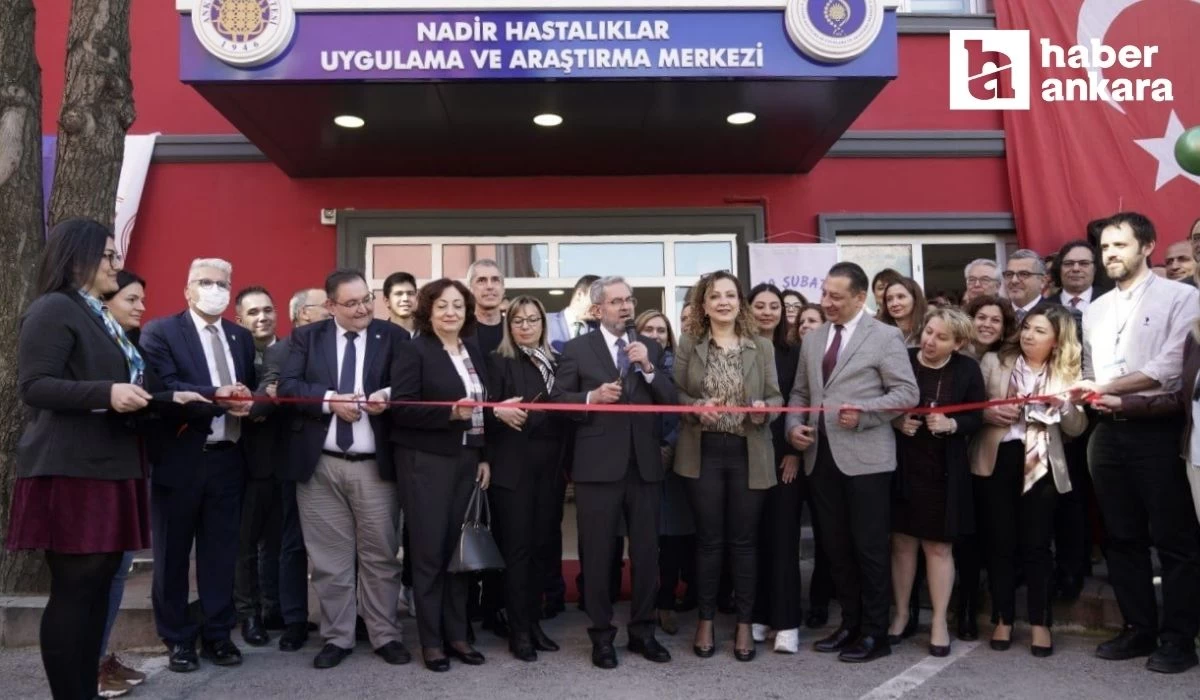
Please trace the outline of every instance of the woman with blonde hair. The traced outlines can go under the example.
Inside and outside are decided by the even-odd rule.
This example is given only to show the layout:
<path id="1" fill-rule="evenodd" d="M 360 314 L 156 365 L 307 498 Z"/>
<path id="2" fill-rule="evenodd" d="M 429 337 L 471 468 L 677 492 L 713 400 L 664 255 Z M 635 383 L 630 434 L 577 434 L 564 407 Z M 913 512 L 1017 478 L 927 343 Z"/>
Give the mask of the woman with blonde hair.
<path id="1" fill-rule="evenodd" d="M 769 413 L 729 413 L 719 412 L 682 415 L 674 465 L 676 473 L 685 478 L 696 523 L 699 618 L 694 643 L 695 654 L 706 659 L 715 653 L 715 635 L 713 627 L 723 552 L 729 547 L 736 600 L 737 630 L 734 647 L 736 660 L 749 661 L 756 656 L 751 628 L 757 583 L 757 527 L 767 490 L 776 484 L 776 467 Z M 759 335 L 737 278 L 725 271 L 703 276 L 691 294 L 694 305 L 676 354 L 675 377 L 681 404 L 713 407 L 728 406 L 779 407 L 784 403 L 778 384 L 773 342 Z"/>
<path id="2" fill-rule="evenodd" d="M 932 656 L 947 656 L 950 650 L 947 611 L 955 576 L 952 542 L 974 531 L 974 505 L 968 458 L 968 440 L 982 425 L 981 409 L 948 415 L 940 412 L 901 415 L 892 421 L 897 431 L 898 463 L 894 478 L 894 502 L 892 512 L 892 574 L 896 613 L 889 635 L 900 638 L 911 619 L 910 597 L 916 574 L 918 548 L 923 551 L 927 564 L 927 579 L 933 611 L 929 650 Z M 986 397 L 979 365 L 960 351 L 973 338 L 972 320 L 958 309 L 934 308 L 927 313 L 922 329 L 920 346 L 909 350 L 923 408 L 980 402 Z"/>
<path id="3" fill-rule="evenodd" d="M 1034 656 L 1046 657 L 1054 653 L 1050 630 L 1053 562 L 1051 551 L 1056 497 L 1072 489 L 1063 448 L 1063 436 L 1080 436 L 1088 422 L 1083 412 L 1062 397 L 1080 377 L 1081 351 L 1072 314 L 1063 307 L 1053 306 L 1028 313 L 1016 338 L 997 352 L 987 353 L 980 362 L 989 399 L 1017 399 L 1033 397 L 1051 397 L 1046 401 L 1011 404 L 984 409 L 984 426 L 971 445 L 971 470 L 982 479 L 979 521 L 987 545 L 989 578 L 995 627 L 990 646 L 999 652 L 1010 648 L 1015 611 L 1016 569 L 1019 556 L 1028 591 L 1028 611 L 1033 635 L 1031 649 Z"/>

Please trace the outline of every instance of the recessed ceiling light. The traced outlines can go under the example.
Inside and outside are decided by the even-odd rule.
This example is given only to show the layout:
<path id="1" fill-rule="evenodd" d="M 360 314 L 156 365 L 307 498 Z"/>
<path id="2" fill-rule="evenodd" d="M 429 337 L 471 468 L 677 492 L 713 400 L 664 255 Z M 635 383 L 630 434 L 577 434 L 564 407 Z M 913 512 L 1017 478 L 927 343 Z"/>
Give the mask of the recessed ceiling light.
<path id="1" fill-rule="evenodd" d="M 352 115 L 340 115 L 334 118 L 334 123 L 342 128 L 355 129 L 360 128 L 365 125 L 365 121 L 360 117 Z"/>
<path id="2" fill-rule="evenodd" d="M 733 125 L 744 125 L 755 121 L 756 115 L 751 112 L 738 112 L 730 114 L 727 118 L 727 122 Z"/>
<path id="3" fill-rule="evenodd" d="M 561 289 L 552 289 L 547 293 L 552 296 L 560 296 L 565 294 L 565 291 Z"/>
<path id="4" fill-rule="evenodd" d="M 560 115 L 551 113 L 544 113 L 535 116 L 533 119 L 534 123 L 540 126 L 547 127 L 554 127 L 559 125 L 563 122 L 563 118 Z"/>

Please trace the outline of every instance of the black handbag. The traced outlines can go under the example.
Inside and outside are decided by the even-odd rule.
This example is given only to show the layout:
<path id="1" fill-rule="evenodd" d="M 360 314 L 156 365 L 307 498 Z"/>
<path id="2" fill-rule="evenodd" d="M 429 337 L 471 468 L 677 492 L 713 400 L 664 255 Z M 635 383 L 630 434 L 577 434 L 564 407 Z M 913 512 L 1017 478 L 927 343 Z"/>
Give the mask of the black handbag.
<path id="1" fill-rule="evenodd" d="M 455 551 L 447 569 L 448 573 L 463 573 L 505 569 L 505 563 L 492 534 L 490 530 L 491 515 L 489 502 L 479 483 L 476 482 L 469 500 Z"/>

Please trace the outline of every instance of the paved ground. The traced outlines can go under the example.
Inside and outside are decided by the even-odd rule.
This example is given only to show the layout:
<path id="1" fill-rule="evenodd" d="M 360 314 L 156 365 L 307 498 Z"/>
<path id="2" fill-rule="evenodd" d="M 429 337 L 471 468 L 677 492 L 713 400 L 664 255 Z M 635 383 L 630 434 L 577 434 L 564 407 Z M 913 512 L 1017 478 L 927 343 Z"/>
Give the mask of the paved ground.
<path id="1" fill-rule="evenodd" d="M 738 664 L 732 657 L 732 641 L 725 640 L 715 659 L 701 660 L 690 653 L 690 622 L 675 637 L 659 636 L 675 656 L 672 664 L 656 665 L 621 650 L 619 670 L 606 672 L 591 667 L 583 615 L 573 610 L 546 624 L 547 632 L 565 647 L 530 664 L 514 661 L 501 640 L 483 632 L 478 647 L 489 657 L 486 666 L 474 668 L 455 663 L 448 674 L 433 674 L 415 662 L 405 667 L 387 666 L 362 643 L 340 667 L 323 672 L 311 668 L 314 643 L 297 654 L 244 647 L 245 663 L 240 668 L 224 669 L 205 664 L 194 674 L 176 674 L 165 670 L 165 657 L 156 653 L 125 656 L 153 676 L 128 698 L 290 698 L 447 698 L 481 700 L 548 698 L 684 698 L 691 700 L 738 698 L 962 698 L 1085 698 L 1089 700 L 1147 698 L 1200 698 L 1200 669 L 1173 677 L 1146 672 L 1142 661 L 1104 662 L 1091 656 L 1098 637 L 1059 632 L 1056 655 L 1047 661 L 1029 656 L 1027 630 L 1019 627 L 1013 649 L 999 654 L 982 645 L 957 642 L 949 660 L 926 657 L 927 634 L 922 633 L 900 646 L 892 656 L 867 665 L 849 665 L 806 649 L 796 656 L 776 655 L 764 644 L 755 662 Z M 0 651 L 0 698 L 48 698 L 38 652 L 34 649 Z M 416 639 L 414 620 L 405 618 L 406 640 Z M 718 620 L 718 635 L 732 632 L 731 621 Z M 810 642 L 822 633 L 805 631 L 801 641 Z"/>

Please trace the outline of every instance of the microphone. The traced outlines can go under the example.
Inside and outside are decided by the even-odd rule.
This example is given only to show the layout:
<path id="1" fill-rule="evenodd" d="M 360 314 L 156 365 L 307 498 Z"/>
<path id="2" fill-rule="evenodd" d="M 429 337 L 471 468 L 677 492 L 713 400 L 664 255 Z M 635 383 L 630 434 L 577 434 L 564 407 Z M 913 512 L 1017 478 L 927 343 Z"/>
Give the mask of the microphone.
<path id="1" fill-rule="evenodd" d="M 637 342 L 637 337 L 635 320 L 631 318 L 626 320 L 625 325 L 625 330 L 627 341 L 630 344 Z"/>

